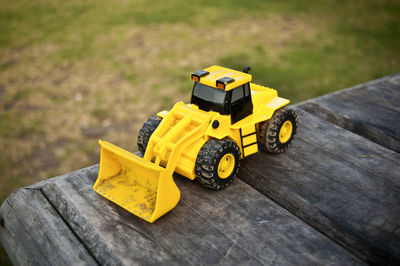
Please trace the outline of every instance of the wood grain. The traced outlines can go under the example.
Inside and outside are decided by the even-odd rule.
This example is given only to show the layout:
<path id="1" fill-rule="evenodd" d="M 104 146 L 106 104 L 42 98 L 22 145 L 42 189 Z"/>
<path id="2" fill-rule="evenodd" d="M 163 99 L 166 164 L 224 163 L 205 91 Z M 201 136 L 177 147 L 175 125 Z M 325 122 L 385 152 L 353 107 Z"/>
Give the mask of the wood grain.
<path id="1" fill-rule="evenodd" d="M 300 126 L 293 146 L 285 153 L 277 156 L 261 153 L 243 161 L 239 177 L 253 187 L 320 231 L 370 263 L 400 263 L 400 258 L 399 248 L 400 244 L 400 168 L 397 163 L 400 159 L 400 154 L 378 145 L 342 128 L 338 127 L 297 108 Z"/>
<path id="2" fill-rule="evenodd" d="M 300 261 L 306 264 L 363 264 L 348 252 L 249 186 L 239 180 L 226 190 L 219 192 L 211 191 L 194 182 L 180 176 L 174 177 L 182 193 L 181 201 L 175 209 L 153 224 L 147 223 L 93 192 L 91 188 L 97 176 L 97 167 L 92 167 L 54 180 L 43 185 L 42 189 L 44 193 L 101 264 L 130 264 L 134 262 L 141 264 L 157 263 L 194 265 L 223 264 L 231 265 L 244 264 L 256 265 L 275 264 L 296 264 Z"/>
<path id="3" fill-rule="evenodd" d="M 395 151 L 400 153 L 400 73 L 380 79 L 330 94 L 303 102 L 297 106 L 323 119 L 340 126 L 357 134 Z"/>
<path id="4" fill-rule="evenodd" d="M 27 189 L 23 188 L 12 194 L 5 200 L 0 209 L 0 216 L 2 220 L 2 225 L 0 228 L 0 238 L 4 248 L 12 261 L 16 265 L 97 265 L 97 262 L 85 248 L 76 236 L 65 223 L 53 207 L 47 200 L 39 189 Z"/>

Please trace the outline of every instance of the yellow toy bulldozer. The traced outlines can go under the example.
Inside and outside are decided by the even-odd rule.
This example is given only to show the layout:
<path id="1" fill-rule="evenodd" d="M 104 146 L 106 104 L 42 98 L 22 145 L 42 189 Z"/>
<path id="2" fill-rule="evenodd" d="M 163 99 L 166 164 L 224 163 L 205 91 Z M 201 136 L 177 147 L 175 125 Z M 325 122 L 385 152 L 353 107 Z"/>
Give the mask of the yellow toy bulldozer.
<path id="1" fill-rule="evenodd" d="M 93 187 L 96 192 L 143 219 L 149 222 L 153 222 L 176 206 L 180 198 L 180 192 L 173 180 L 173 172 L 178 173 L 192 180 L 196 179 L 205 186 L 214 190 L 222 190 L 232 182 L 238 170 L 240 160 L 252 154 L 257 153 L 259 149 L 272 153 L 280 153 L 286 151 L 292 142 L 298 123 L 295 111 L 284 108 L 290 101 L 279 97 L 276 90 L 251 83 L 252 77 L 248 72 L 251 67 L 245 67 L 242 72 L 218 66 L 212 66 L 202 70 L 193 72 L 190 77 L 194 82 L 191 101 L 188 105 L 178 101 L 170 111 L 163 111 L 147 120 L 141 129 L 138 138 L 139 155 L 131 153 L 108 142 L 100 140 L 101 152 L 99 175 Z"/>

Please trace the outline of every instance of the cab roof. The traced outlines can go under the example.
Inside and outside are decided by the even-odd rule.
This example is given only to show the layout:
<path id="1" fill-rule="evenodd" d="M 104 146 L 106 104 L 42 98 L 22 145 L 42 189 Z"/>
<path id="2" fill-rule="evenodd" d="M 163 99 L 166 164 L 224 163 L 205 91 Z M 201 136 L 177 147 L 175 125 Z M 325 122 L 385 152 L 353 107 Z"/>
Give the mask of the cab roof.
<path id="1" fill-rule="evenodd" d="M 195 81 L 211 87 L 222 89 L 228 91 L 251 81 L 252 80 L 252 76 L 246 73 L 215 65 L 204 69 L 196 71 L 191 74 L 191 79 Z"/>

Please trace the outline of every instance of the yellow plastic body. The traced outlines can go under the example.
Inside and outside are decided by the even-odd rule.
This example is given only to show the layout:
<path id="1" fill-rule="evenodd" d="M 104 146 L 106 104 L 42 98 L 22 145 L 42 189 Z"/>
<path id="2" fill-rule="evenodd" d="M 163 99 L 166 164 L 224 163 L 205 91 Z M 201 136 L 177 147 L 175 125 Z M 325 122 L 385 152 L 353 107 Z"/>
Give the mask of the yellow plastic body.
<path id="1" fill-rule="evenodd" d="M 228 91 L 249 82 L 252 80 L 252 76 L 249 74 L 238 71 L 223 67 L 215 65 L 204 69 L 204 70 L 209 72 L 209 74 L 204 77 L 200 77 L 200 83 L 207 85 L 211 87 L 218 88 L 216 85 L 216 81 L 219 79 L 225 77 L 232 78 L 235 80 L 231 83 L 227 84 L 226 83 L 225 90 Z"/>
<path id="2" fill-rule="evenodd" d="M 278 97 L 277 91 L 270 88 L 250 83 L 251 95 L 253 106 L 253 113 L 232 125 L 230 115 L 222 115 L 216 112 L 200 110 L 196 105 L 179 102 L 169 111 L 162 111 L 157 114 L 163 119 L 150 138 L 143 159 L 106 141 L 99 141 L 101 148 L 101 154 L 99 175 L 94 187 L 95 191 L 146 221 L 153 222 L 161 216 L 175 207 L 180 198 L 180 192 L 173 180 L 173 173 L 176 172 L 190 179 L 195 179 L 195 165 L 198 153 L 207 140 L 211 138 L 221 139 L 228 138 L 232 140 L 240 147 L 242 158 L 258 152 L 258 126 L 260 122 L 270 119 L 276 110 L 288 104 L 289 100 Z M 251 75 L 244 73 L 215 66 L 205 69 L 211 73 L 205 77 L 199 78 L 198 82 L 214 87 L 217 79 L 228 76 L 234 78 L 235 81 L 226 85 L 224 90 L 229 90 L 251 81 Z M 228 177 L 233 167 L 229 156 L 217 167 L 220 178 Z M 213 128 L 212 124 L 217 119 L 219 124 L 218 128 Z"/>

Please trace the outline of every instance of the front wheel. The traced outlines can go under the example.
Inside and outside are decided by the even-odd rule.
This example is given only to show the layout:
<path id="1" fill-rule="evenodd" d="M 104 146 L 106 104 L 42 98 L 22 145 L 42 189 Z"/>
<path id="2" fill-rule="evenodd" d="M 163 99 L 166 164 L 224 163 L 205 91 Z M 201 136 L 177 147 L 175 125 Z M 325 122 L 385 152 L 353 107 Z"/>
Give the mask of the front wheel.
<path id="1" fill-rule="evenodd" d="M 283 108 L 276 111 L 270 120 L 261 123 L 259 133 L 259 141 L 261 149 L 270 153 L 274 153 L 275 154 L 284 152 L 288 149 L 292 142 L 298 126 L 298 119 L 296 113 L 292 110 Z"/>
<path id="2" fill-rule="evenodd" d="M 201 184 L 213 190 L 221 190 L 227 187 L 233 180 L 238 170 L 240 158 L 240 149 L 236 143 L 228 139 L 217 140 L 215 139 L 211 139 L 206 142 L 200 150 L 196 160 L 195 168 L 196 178 Z"/>
<path id="3" fill-rule="evenodd" d="M 162 118 L 157 116 L 158 115 L 155 115 L 151 117 L 145 122 L 140 130 L 137 141 L 138 148 L 141 153 L 144 154 L 147 147 L 147 145 L 151 136 L 157 128 L 158 126 L 161 122 Z"/>

